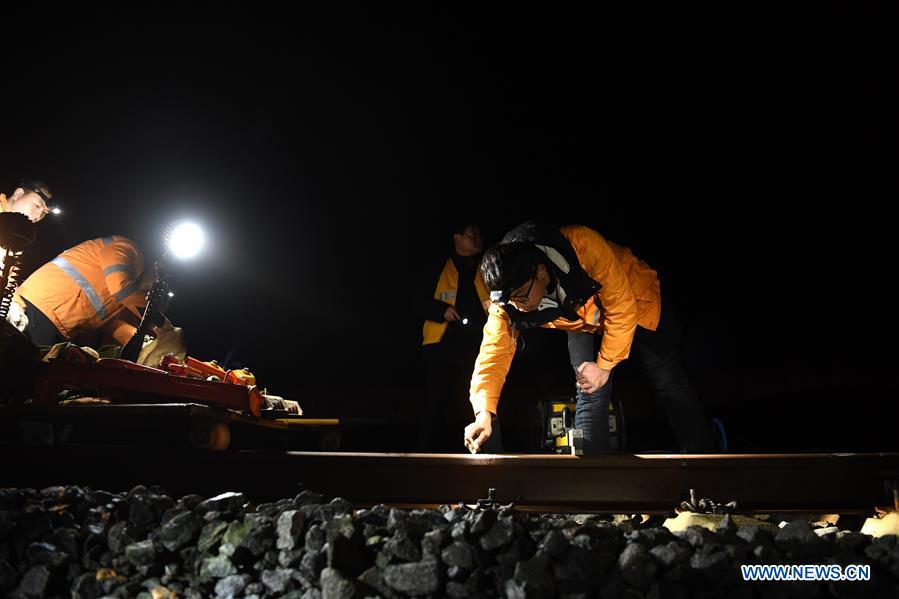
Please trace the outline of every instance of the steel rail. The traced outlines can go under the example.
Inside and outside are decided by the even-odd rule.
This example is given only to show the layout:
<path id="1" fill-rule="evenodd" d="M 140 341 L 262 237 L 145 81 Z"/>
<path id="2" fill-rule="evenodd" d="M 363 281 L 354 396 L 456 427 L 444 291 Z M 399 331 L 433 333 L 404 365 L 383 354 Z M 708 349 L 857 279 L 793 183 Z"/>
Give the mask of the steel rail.
<path id="1" fill-rule="evenodd" d="M 687 497 L 691 488 L 700 496 L 722 502 L 736 500 L 741 512 L 802 511 L 865 513 L 892 503 L 889 487 L 899 480 L 899 453 L 835 454 L 614 455 L 592 458 L 557 455 L 469 455 L 237 451 L 218 452 L 94 446 L 56 448 L 9 448 L 0 471 L 0 486 L 35 487 L 75 484 L 123 492 L 136 484 L 159 485 L 174 495 L 193 493 L 211 495 L 226 491 L 242 491 L 257 502 L 295 495 L 303 486 L 330 497 L 342 497 L 358 504 L 414 504 L 473 503 L 495 488 L 497 502 L 525 506 L 625 513 L 670 511 Z"/>

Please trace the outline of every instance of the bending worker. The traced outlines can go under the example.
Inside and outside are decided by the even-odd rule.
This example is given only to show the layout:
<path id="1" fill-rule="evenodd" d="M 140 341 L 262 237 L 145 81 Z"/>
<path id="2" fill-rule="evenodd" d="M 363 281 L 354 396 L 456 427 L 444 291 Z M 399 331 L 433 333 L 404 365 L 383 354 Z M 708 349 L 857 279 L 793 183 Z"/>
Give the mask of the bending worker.
<path id="1" fill-rule="evenodd" d="M 516 349 L 517 338 L 521 330 L 537 326 L 567 331 L 570 362 L 576 377 L 576 403 L 575 426 L 584 432 L 584 454 L 601 454 L 609 452 L 608 410 L 615 367 L 631 355 L 662 401 L 683 452 L 700 453 L 715 451 L 713 438 L 699 402 L 684 373 L 676 351 L 679 328 L 667 302 L 663 307 L 657 273 L 627 248 L 616 245 L 586 226 L 556 227 L 527 222 L 508 233 L 501 242 L 487 251 L 481 264 L 484 280 L 491 293 L 492 303 L 471 382 L 470 397 L 476 420 L 465 428 L 464 441 L 468 450 L 475 454 L 491 436 L 501 391 Z"/>
<path id="2" fill-rule="evenodd" d="M 96 346 L 110 342 L 125 345 L 135 333 L 140 322 L 142 308 L 146 306 L 147 294 L 155 279 L 154 268 L 145 268 L 142 252 L 133 241 L 121 236 L 109 236 L 86 241 L 65 251 L 30 275 L 18 288 L 15 298 L 28 316 L 28 325 L 24 333 L 37 345 L 51 345 L 63 341 L 70 341 L 82 345 Z M 159 335 L 176 332 L 180 338 L 180 329 L 175 329 L 167 322 L 155 332 Z"/>

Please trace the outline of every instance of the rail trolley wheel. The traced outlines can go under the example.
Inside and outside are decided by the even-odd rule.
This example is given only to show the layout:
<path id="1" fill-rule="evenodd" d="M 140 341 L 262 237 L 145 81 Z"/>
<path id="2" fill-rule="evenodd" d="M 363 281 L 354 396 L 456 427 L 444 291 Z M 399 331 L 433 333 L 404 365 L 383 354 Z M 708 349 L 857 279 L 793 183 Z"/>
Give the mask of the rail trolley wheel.
<path id="1" fill-rule="evenodd" d="M 196 448 L 217 451 L 224 451 L 229 447 L 231 439 L 230 430 L 227 423 L 216 421 L 212 421 L 205 419 L 197 419 L 192 424 L 189 436 L 189 440 L 191 445 Z"/>

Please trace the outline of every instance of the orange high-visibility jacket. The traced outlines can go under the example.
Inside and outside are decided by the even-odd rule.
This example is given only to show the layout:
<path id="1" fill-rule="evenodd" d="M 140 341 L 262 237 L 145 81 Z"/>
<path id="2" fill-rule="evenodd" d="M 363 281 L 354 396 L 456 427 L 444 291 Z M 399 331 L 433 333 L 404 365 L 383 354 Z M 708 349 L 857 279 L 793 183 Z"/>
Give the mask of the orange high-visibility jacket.
<path id="1" fill-rule="evenodd" d="M 658 327 L 661 311 L 660 286 L 656 271 L 640 260 L 629 249 L 608 241 L 595 231 L 585 226 L 567 226 L 560 229 L 565 238 L 572 244 L 580 264 L 589 276 L 602 285 L 599 295 L 600 306 L 591 298 L 578 312 L 580 318 L 577 322 L 559 318 L 543 326 L 569 331 L 602 332 L 602 339 L 596 362 L 601 368 L 610 369 L 628 357 L 637 324 L 652 331 Z M 485 410 L 495 414 L 503 385 L 516 349 L 518 332 L 512 326 L 508 315 L 500 306 L 493 304 L 490 308 L 478 357 L 476 361 L 470 387 L 470 400 L 475 414 Z"/>
<path id="2" fill-rule="evenodd" d="M 137 245 L 129 239 L 119 236 L 110 236 L 86 241 L 65 251 L 30 275 L 18 289 L 17 295 L 28 300 L 45 315 L 67 339 L 74 340 L 83 335 L 96 333 L 101 329 L 118 343 L 125 344 L 136 331 L 135 322 L 139 322 L 139 308 L 145 306 L 147 289 L 138 289 L 139 278 L 143 270 L 143 257 Z"/>

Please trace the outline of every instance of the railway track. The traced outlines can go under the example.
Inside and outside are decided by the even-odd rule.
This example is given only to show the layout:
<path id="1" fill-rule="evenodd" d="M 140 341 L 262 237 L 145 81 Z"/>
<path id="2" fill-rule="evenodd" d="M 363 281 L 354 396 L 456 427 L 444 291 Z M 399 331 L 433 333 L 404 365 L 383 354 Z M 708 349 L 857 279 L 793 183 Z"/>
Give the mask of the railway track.
<path id="1" fill-rule="evenodd" d="M 559 455 L 475 455 L 345 453 L 252 451 L 214 452 L 99 446 L 73 446 L 57 448 L 16 448 L 9 452 L 0 473 L 0 487 L 40 488 L 51 485 L 84 485 L 111 491 L 123 491 L 137 485 L 159 485 L 172 495 L 196 493 L 208 496 L 237 489 L 258 501 L 292 496 L 305 486 L 327 496 L 342 497 L 360 505 L 386 504 L 427 506 L 461 502 L 471 503 L 488 496 L 488 489 L 495 489 L 496 503 L 514 503 L 522 509 L 545 511 L 589 511 L 619 513 L 663 513 L 672 511 L 694 489 L 697 495 L 722 502 L 737 500 L 739 513 L 794 511 L 869 514 L 878 506 L 893 507 L 893 491 L 899 478 L 899 453 L 667 455 L 613 455 L 590 459 Z"/>

